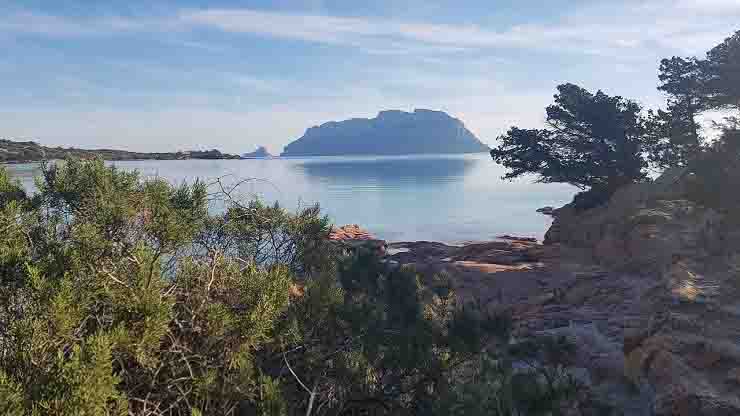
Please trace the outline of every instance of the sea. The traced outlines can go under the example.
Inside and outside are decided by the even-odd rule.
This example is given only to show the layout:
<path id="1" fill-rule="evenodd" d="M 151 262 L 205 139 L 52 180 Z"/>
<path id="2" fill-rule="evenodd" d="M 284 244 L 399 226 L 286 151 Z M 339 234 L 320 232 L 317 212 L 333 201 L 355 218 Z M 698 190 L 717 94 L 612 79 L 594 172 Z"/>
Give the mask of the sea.
<path id="1" fill-rule="evenodd" d="M 236 186 L 231 196 L 244 200 L 260 198 L 269 203 L 277 202 L 287 209 L 294 210 L 317 203 L 336 225 L 357 224 L 383 239 L 394 242 L 423 240 L 457 244 L 492 240 L 504 234 L 542 238 L 552 219 L 535 211 L 544 206 L 560 206 L 570 201 L 578 189 L 569 185 L 537 183 L 534 177 L 525 177 L 510 181 L 501 179 L 507 170 L 493 162 L 488 154 L 467 154 L 463 155 L 425 155 L 366 157 L 319 157 L 230 160 L 117 161 L 108 163 L 122 169 L 139 171 L 142 176 L 163 178 L 174 184 L 199 180 L 206 182 L 215 194 L 222 186 L 228 189 Z M 6 165 L 31 193 L 35 190 L 34 177 L 40 174 L 40 163 Z"/>

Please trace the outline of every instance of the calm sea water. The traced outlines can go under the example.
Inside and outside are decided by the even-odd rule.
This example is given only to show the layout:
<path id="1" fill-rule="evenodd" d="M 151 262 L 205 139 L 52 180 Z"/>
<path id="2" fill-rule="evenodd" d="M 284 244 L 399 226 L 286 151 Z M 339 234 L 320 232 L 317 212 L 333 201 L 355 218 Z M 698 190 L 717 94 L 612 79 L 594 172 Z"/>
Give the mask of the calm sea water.
<path id="1" fill-rule="evenodd" d="M 163 177 L 173 183 L 191 182 L 198 178 L 211 183 L 219 177 L 226 185 L 248 178 L 239 188 L 242 199 L 257 196 L 268 201 L 278 201 L 284 206 L 291 209 L 318 202 L 337 225 L 357 223 L 382 238 L 392 241 L 427 240 L 455 243 L 490 240 L 501 234 L 511 234 L 542 237 L 550 223 L 549 218 L 534 211 L 538 208 L 549 205 L 558 206 L 570 201 L 576 189 L 567 185 L 533 183 L 532 177 L 511 182 L 500 180 L 505 169 L 493 163 L 487 154 L 468 155 L 409 156 L 389 157 L 334 157 L 286 158 L 267 160 L 203 160 L 110 162 L 121 168 L 139 170 L 143 175 Z M 37 164 L 9 165 L 12 173 L 21 179 L 26 187 L 33 190 L 33 176 L 40 172 Z"/>

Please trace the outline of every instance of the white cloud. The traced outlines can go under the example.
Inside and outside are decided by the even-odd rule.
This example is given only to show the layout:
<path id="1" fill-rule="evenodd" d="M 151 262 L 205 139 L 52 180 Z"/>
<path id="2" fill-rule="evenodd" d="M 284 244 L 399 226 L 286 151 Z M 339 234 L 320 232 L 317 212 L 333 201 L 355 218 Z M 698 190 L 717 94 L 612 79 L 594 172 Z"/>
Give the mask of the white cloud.
<path id="1" fill-rule="evenodd" d="M 499 29 L 469 24 L 436 24 L 397 20 L 317 15 L 305 15 L 242 9 L 207 9 L 182 12 L 178 17 L 183 23 L 209 27 L 228 32 L 246 33 L 315 42 L 363 47 L 370 50 L 379 45 L 393 46 L 392 40 L 400 50 L 411 45 L 457 48 L 447 51 L 457 51 L 478 48 L 524 48 L 604 54 L 616 51 L 627 52 L 633 49 L 653 47 L 657 44 L 669 48 L 691 51 L 705 47 L 732 32 L 736 27 L 736 18 L 740 18 L 740 2 L 721 0 L 710 0 L 711 4 L 704 5 L 696 0 L 684 0 L 677 5 L 662 1 L 643 2 L 641 7 L 620 9 L 611 4 L 607 7 L 597 6 L 584 8 L 555 22 L 532 24 L 525 23 Z M 695 14 L 702 18 L 692 19 Z"/>
<path id="2" fill-rule="evenodd" d="M 736 0 L 679 0 L 673 6 L 677 8 L 700 12 L 706 14 L 715 14 L 736 13 L 740 12 L 740 3 Z"/>
<path id="3" fill-rule="evenodd" d="M 86 27 L 79 22 L 65 18 L 42 14 L 27 12 L 19 12 L 17 13 L 5 14 L 4 18 L 0 18 L 0 32 L 21 33 L 27 33 L 51 36 L 76 36 L 94 33 L 89 27 Z"/>
<path id="4" fill-rule="evenodd" d="M 363 17 L 346 17 L 315 14 L 302 14 L 241 8 L 227 9 L 183 9 L 171 15 L 136 17 L 106 16 L 97 18 L 77 19 L 25 12 L 11 13 L 0 19 L 0 32 L 25 33 L 53 36 L 83 36 L 111 33 L 188 31 L 199 26 L 221 31 L 360 48 L 370 53 L 414 53 L 431 54 L 490 48 L 518 48 L 598 54 L 629 53 L 635 49 L 661 47 L 682 51 L 693 52 L 716 42 L 738 28 L 736 23 L 740 17 L 740 0 L 653 0 L 619 6 L 612 3 L 581 7 L 550 22 L 524 23 L 499 28 L 470 24 L 446 24 Z"/>

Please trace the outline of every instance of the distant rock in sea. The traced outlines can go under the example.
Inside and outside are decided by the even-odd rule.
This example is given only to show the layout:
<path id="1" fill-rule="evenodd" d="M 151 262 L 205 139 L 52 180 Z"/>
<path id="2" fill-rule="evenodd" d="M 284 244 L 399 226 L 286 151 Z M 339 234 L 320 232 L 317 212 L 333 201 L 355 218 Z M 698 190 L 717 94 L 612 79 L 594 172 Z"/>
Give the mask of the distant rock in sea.
<path id="1" fill-rule="evenodd" d="M 266 147 L 262 146 L 259 146 L 255 151 L 247 153 L 244 153 L 241 157 L 245 159 L 260 158 L 272 158 L 273 156 L 272 154 L 267 151 Z"/>
<path id="2" fill-rule="evenodd" d="M 333 121 L 307 129 L 304 135 L 286 146 L 281 156 L 367 155 L 439 154 L 450 153 L 471 153 L 488 152 L 489 148 L 484 144 L 464 126 L 463 122 L 450 116 L 444 112 L 421 109 L 416 109 L 412 113 L 396 110 L 381 111 L 375 119 L 356 118 L 338 122 Z"/>

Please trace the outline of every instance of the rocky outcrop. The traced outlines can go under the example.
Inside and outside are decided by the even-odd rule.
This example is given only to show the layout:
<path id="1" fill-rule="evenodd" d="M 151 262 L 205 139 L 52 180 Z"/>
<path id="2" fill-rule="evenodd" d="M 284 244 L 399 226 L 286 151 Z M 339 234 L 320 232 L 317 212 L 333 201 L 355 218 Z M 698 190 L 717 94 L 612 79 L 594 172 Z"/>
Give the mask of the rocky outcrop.
<path id="1" fill-rule="evenodd" d="M 387 245 L 385 241 L 376 237 L 356 224 L 352 224 L 339 227 L 332 227 L 328 236 L 329 240 L 340 246 L 346 252 L 355 252 L 362 249 L 369 250 L 374 252 L 381 256 L 385 254 Z"/>
<path id="2" fill-rule="evenodd" d="M 576 347 L 566 366 L 587 387 L 572 415 L 713 416 L 740 415 L 740 231 L 740 219 L 701 206 L 687 197 L 688 177 L 681 171 L 671 171 L 653 183 L 633 185 L 619 190 L 605 206 L 577 212 L 571 205 L 546 211 L 555 218 L 544 245 L 516 237 L 485 243 L 453 246 L 432 242 L 389 243 L 387 259 L 403 264 L 412 264 L 423 274 L 447 273 L 459 297 L 493 307 L 509 307 L 514 315 L 514 339 L 546 335 L 564 336 Z"/>
<path id="3" fill-rule="evenodd" d="M 630 283 L 610 290 L 610 296 L 625 298 L 618 290 L 632 291 L 629 312 L 631 323 L 624 326 L 622 334 L 623 374 L 632 384 L 650 397 L 652 415 L 735 415 L 740 414 L 740 324 L 740 248 L 736 230 L 740 228 L 737 220 L 688 200 L 685 190 L 689 178 L 674 170 L 654 183 L 633 185 L 618 191 L 605 206 L 579 212 L 569 205 L 557 210 L 554 222 L 546 237 L 546 243 L 552 246 L 582 247 L 597 263 L 610 270 L 610 278 L 630 276 Z M 572 288 L 566 292 L 566 304 L 572 307 L 577 297 Z M 592 291 L 596 286 L 586 285 L 584 291 Z"/>
<path id="4" fill-rule="evenodd" d="M 689 199 L 686 190 L 691 179 L 681 171 L 671 171 L 653 183 L 628 186 L 615 193 L 606 205 L 580 212 L 571 206 L 546 211 L 555 217 L 544 246 L 525 238 L 507 236 L 497 241 L 459 246 L 423 241 L 388 244 L 386 261 L 414 266 L 425 276 L 443 272 L 450 276 L 453 288 L 460 298 L 493 308 L 508 307 L 514 318 L 514 339 L 546 335 L 564 336 L 576 347 L 565 365 L 587 388 L 573 409 L 573 415 L 716 416 L 740 415 L 740 219 L 735 215 L 714 211 Z M 368 238 L 354 226 L 334 235 Z"/>
<path id="5" fill-rule="evenodd" d="M 259 146 L 255 151 L 247 153 L 242 154 L 241 158 L 244 159 L 256 159 L 271 158 L 274 156 L 263 146 Z"/>
<path id="6" fill-rule="evenodd" d="M 488 152 L 489 148 L 478 140 L 464 125 L 461 121 L 441 111 L 418 109 L 411 113 L 397 110 L 382 111 L 373 119 L 356 118 L 338 122 L 329 122 L 308 129 L 303 136 L 287 145 L 281 155 L 286 156 L 357 155 L 394 155 L 417 154 L 466 153 Z"/>
<path id="7" fill-rule="evenodd" d="M 412 265 L 424 276 L 443 273 L 449 276 L 454 290 L 463 301 L 471 301 L 495 310 L 510 309 L 514 318 L 514 339 L 522 339 L 546 335 L 567 337 L 576 348 L 566 365 L 588 387 L 577 404 L 574 415 L 650 415 L 650 395 L 636 388 L 625 375 L 624 334 L 641 320 L 640 299 L 653 288 L 639 276 L 614 272 L 592 262 L 589 251 L 557 244 L 541 245 L 529 238 L 512 237 L 492 242 L 454 246 L 425 241 L 392 243 L 388 247 L 388 259 L 401 264 Z M 610 413 L 603 409 L 619 410 L 623 413 Z"/>

